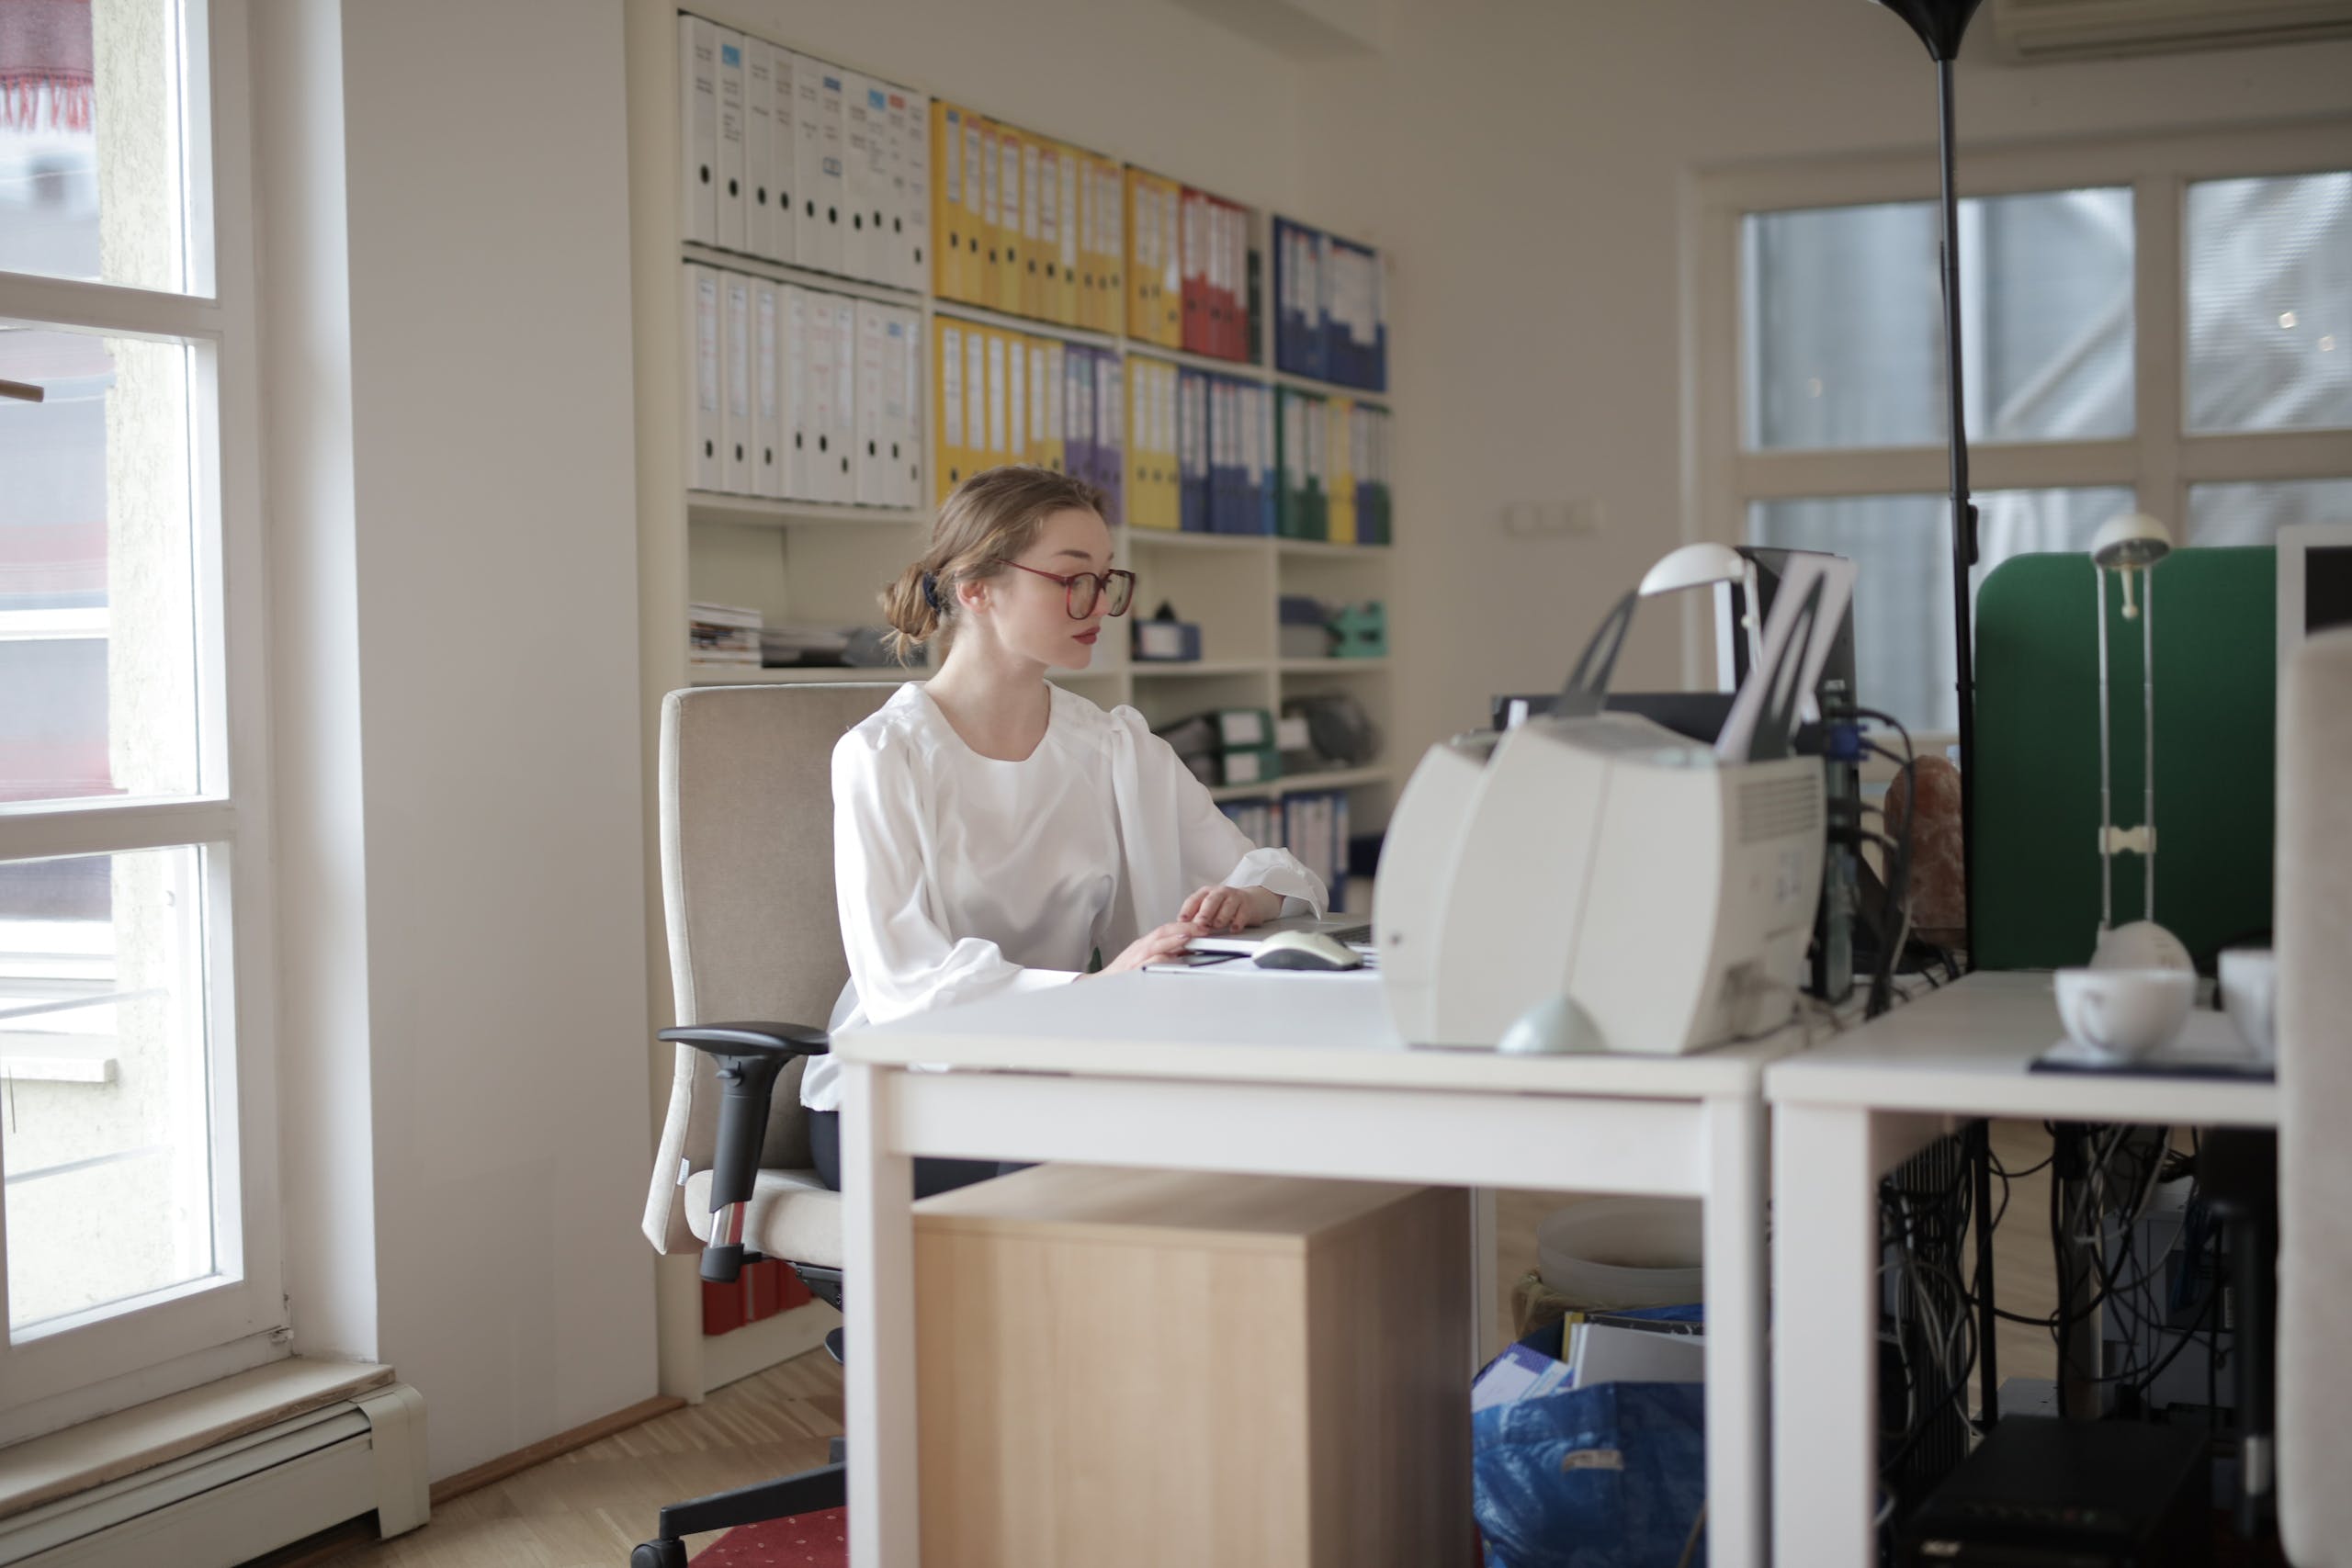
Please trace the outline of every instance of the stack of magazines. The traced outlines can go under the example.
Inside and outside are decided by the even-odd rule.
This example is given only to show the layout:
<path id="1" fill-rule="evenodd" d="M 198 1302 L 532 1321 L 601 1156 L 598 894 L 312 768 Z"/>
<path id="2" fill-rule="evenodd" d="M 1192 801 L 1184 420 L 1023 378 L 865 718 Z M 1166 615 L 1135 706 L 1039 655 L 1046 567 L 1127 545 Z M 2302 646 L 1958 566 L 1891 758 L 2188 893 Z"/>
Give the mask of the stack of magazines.
<path id="1" fill-rule="evenodd" d="M 694 666 L 745 666 L 756 668 L 762 664 L 762 613 L 756 609 L 699 602 L 689 604 L 689 663 Z"/>

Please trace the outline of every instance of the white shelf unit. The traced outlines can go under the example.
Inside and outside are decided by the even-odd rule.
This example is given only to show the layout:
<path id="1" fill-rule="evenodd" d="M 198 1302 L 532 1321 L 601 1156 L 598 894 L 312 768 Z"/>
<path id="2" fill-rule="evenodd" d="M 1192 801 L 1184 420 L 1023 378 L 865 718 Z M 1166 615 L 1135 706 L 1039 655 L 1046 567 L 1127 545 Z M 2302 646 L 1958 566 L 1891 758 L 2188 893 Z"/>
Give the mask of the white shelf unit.
<path id="1" fill-rule="evenodd" d="M 1151 357 L 1228 377 L 1399 408 L 1399 400 L 1272 369 L 1269 308 L 1254 363 L 1234 362 L 1159 346 L 1125 335 L 1068 326 L 688 242 L 682 222 L 676 0 L 623 0 L 629 77 L 628 122 L 639 528 L 641 690 L 648 717 L 644 781 L 650 843 L 657 797 L 653 738 L 662 697 L 684 686 L 922 680 L 930 669 L 689 666 L 685 606 L 696 600 L 755 606 L 771 624 L 877 624 L 879 592 L 927 543 L 933 512 L 768 499 L 690 490 L 686 456 L 687 353 L 679 302 L 680 267 L 693 263 L 903 307 L 922 314 L 926 476 L 939 472 L 930 391 L 932 321 L 944 317 Z M 1093 668 L 1050 677 L 1106 707 L 1131 703 L 1157 726 L 1213 706 L 1250 705 L 1278 711 L 1284 697 L 1324 689 L 1353 694 L 1385 730 L 1391 723 L 1385 671 L 1280 660 L 1276 597 L 1283 590 L 1393 600 L 1387 547 L 1121 528 L 1114 530 L 1115 554 L 1139 576 L 1135 616 L 1149 615 L 1164 598 L 1204 627 L 1204 661 L 1188 669 L 1134 664 L 1128 658 L 1124 626 L 1113 622 Z M 661 1297 L 662 1389 L 699 1399 L 716 1371 L 740 1376 L 735 1350 L 705 1352 L 691 1261 L 667 1260 Z M 1385 758 L 1370 766 L 1215 793 L 1228 799 L 1312 788 L 1346 787 L 1358 832 L 1385 823 L 1400 779 Z M 808 49 L 832 63 L 987 112 L 955 83 L 919 82 L 882 62 Z M 684 7 L 721 26 L 798 50 L 802 43 L 724 1 Z M 658 874 L 649 877 L 650 961 L 665 1023 L 668 994 Z M 1252 206 L 1250 245 L 1263 259 L 1264 296 L 1273 298 L 1268 208 Z M 1046 133 L 1049 116 L 1012 113 L 1001 118 Z M 667 1052 L 652 1064 L 651 1093 L 666 1094 Z"/>

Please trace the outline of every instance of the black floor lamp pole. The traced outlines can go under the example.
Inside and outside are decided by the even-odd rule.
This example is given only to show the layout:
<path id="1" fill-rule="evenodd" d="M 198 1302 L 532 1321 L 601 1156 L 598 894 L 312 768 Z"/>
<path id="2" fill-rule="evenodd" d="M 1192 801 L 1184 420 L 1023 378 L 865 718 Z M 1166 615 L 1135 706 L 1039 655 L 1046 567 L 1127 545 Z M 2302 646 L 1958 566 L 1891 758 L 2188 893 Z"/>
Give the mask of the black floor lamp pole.
<path id="1" fill-rule="evenodd" d="M 1977 559 L 1976 513 L 1970 498 L 1963 393 L 1958 247 L 1958 215 L 1954 176 L 1954 100 L 1951 59 L 1941 55 L 1937 60 L 1939 87 L 1942 236 L 1941 276 L 1945 320 L 1956 680 L 1963 872 L 1963 942 L 1969 967 L 1974 968 L 1974 741 L 1971 571 Z"/>
<path id="2" fill-rule="evenodd" d="M 1982 0 L 1878 0 L 1910 26 L 1937 64 L 1939 96 L 1942 293 L 1943 297 L 1951 514 L 1953 621 L 1960 762 L 1963 878 L 1963 944 L 1970 968 L 1974 967 L 1975 818 L 1975 771 L 1971 571 L 1977 559 L 1976 514 L 1970 500 L 1962 378 L 1957 200 L 1954 173 L 1954 64 L 1965 29 Z"/>

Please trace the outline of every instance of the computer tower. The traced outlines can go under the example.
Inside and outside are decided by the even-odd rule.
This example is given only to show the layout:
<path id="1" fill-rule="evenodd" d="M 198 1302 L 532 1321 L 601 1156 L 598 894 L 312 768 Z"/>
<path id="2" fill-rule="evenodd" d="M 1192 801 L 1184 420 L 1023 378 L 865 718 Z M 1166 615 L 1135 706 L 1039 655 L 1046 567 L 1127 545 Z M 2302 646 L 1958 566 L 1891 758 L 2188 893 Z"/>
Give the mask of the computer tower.
<path id="1" fill-rule="evenodd" d="M 2212 1561 L 2213 1524 L 2207 1436 L 2200 1427 L 2007 1416 L 1899 1529 L 1895 1561 L 1905 1568 L 1997 1565 L 2003 1568 L 2208 1568 Z"/>

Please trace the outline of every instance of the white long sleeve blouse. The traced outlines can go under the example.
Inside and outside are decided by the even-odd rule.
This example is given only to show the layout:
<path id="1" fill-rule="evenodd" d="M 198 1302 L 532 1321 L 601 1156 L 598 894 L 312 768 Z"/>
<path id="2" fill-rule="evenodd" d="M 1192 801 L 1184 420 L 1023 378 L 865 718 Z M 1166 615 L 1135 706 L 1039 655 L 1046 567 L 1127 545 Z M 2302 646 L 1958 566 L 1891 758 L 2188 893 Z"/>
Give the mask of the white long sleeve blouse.
<path id="1" fill-rule="evenodd" d="M 1184 897 L 1200 886 L 1261 886 L 1284 896 L 1284 914 L 1324 913 L 1329 894 L 1320 880 L 1286 851 L 1255 848 L 1132 706 L 1105 710 L 1055 685 L 1046 735 L 1030 757 L 1014 762 L 980 756 L 964 742 L 921 685 L 910 682 L 838 743 L 831 757 L 837 899 L 850 976 L 830 1021 L 835 1032 L 991 995 L 1069 982 L 1154 927 L 1176 919 Z M 839 1108 L 838 1065 L 826 1055 L 809 1060 L 801 1101 L 812 1111 Z"/>

